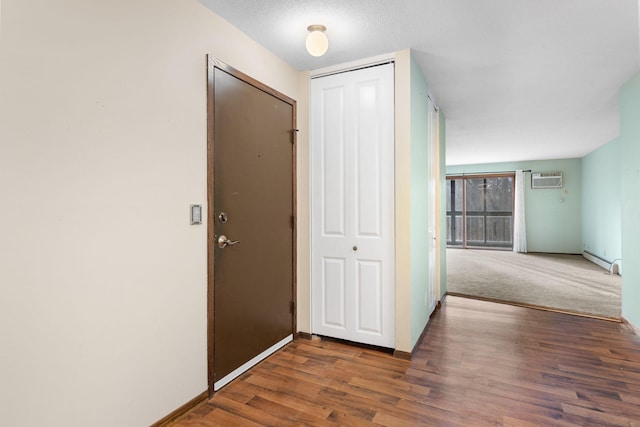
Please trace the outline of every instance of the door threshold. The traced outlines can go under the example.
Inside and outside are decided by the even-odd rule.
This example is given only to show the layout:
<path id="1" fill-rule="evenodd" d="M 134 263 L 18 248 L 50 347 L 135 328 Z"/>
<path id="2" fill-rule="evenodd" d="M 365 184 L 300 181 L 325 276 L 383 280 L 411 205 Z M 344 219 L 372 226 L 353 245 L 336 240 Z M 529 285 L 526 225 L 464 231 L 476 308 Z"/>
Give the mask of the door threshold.
<path id="1" fill-rule="evenodd" d="M 233 371 L 214 383 L 214 391 L 217 391 L 254 366 L 289 343 L 293 341 L 293 335 L 291 334 L 242 365 Z"/>

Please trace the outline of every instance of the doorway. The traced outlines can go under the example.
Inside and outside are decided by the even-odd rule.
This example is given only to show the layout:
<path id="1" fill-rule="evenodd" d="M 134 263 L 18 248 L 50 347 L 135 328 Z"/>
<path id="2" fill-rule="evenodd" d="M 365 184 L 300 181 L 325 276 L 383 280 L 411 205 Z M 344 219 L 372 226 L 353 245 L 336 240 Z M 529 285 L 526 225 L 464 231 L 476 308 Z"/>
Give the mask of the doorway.
<path id="1" fill-rule="evenodd" d="M 208 362 L 209 390 L 211 394 L 292 340 L 294 331 L 295 259 L 295 101 L 209 56 L 208 61 L 208 304 Z"/>

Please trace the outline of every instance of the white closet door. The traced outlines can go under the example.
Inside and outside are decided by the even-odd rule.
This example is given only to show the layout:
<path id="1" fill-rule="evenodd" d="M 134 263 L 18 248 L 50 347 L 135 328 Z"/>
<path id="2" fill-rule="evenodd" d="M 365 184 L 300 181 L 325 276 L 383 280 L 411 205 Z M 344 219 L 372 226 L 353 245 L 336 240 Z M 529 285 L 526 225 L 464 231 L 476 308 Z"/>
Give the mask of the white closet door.
<path id="1" fill-rule="evenodd" d="M 386 347 L 395 347 L 394 190 L 394 116 L 393 63 L 314 79 L 311 83 L 311 131 L 312 269 L 312 333 Z"/>

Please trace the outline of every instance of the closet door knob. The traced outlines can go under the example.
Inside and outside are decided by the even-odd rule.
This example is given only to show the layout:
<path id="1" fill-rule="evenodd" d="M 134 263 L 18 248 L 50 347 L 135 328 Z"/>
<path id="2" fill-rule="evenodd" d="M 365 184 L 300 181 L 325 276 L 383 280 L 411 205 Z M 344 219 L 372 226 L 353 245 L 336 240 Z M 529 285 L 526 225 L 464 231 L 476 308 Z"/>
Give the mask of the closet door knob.
<path id="1" fill-rule="evenodd" d="M 352 249 L 354 250 L 352 251 L 357 251 L 358 249 L 358 247 L 354 245 Z"/>

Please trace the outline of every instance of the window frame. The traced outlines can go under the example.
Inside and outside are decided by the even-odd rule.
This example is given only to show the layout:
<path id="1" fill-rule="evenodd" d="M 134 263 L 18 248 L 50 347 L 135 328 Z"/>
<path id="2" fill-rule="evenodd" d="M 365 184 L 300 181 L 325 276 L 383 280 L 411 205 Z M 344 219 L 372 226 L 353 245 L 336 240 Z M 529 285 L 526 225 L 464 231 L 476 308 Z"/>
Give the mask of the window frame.
<path id="1" fill-rule="evenodd" d="M 450 204 L 451 210 L 446 210 L 446 218 L 450 220 L 447 229 L 447 234 L 451 236 L 451 239 L 447 238 L 446 245 L 449 248 L 511 250 L 513 250 L 513 225 L 514 211 L 515 173 L 475 173 L 473 174 L 461 174 L 447 175 L 445 180 L 461 180 L 462 184 L 462 211 L 455 210 L 455 187 L 452 188 L 453 192 L 449 191 L 446 196 L 447 200 Z M 481 179 L 485 180 L 494 178 L 511 178 L 511 211 L 493 212 L 485 210 L 487 206 L 486 191 L 483 199 L 484 211 L 467 211 L 467 180 L 474 180 Z M 487 244 L 487 216 L 494 217 L 511 217 L 511 240 L 510 245 Z M 478 244 L 473 240 L 474 244 L 469 244 L 467 233 L 467 216 L 483 217 L 484 235 L 484 244 Z M 455 244 L 455 218 L 462 217 L 462 240 L 461 244 Z"/>

